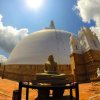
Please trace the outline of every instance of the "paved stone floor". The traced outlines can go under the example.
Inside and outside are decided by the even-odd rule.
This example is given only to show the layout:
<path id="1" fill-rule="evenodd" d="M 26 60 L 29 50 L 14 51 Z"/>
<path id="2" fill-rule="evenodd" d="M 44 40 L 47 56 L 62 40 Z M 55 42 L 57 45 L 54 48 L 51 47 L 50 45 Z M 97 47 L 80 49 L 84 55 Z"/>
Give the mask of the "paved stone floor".
<path id="1" fill-rule="evenodd" d="M 88 83 L 80 84 L 79 87 L 80 93 L 79 91 L 80 99 L 81 100 L 100 100 L 100 82 L 95 82 L 97 83 Z M 18 88 L 18 83 L 16 82 L 4 79 L 2 79 L 4 80 L 0 79 L 0 100 L 12 100 L 13 90 L 19 89 Z M 34 100 L 35 97 L 36 99 L 37 95 L 37 90 L 34 90 L 30 89 L 30 93 L 29 98 L 30 96 L 29 100 Z M 25 100 L 25 89 L 23 89 L 23 97 L 22 95 L 23 100 Z M 64 93 L 64 95 L 69 94 L 69 92 L 67 89 Z M 74 95 L 74 90 L 73 93 Z"/>

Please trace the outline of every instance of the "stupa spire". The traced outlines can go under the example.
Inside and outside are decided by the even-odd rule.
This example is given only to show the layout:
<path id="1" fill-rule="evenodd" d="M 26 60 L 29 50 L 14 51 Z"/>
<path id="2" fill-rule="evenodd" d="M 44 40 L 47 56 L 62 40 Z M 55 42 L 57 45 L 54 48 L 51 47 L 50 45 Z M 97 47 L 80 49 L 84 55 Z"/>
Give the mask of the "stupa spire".
<path id="1" fill-rule="evenodd" d="M 50 25 L 50 29 L 55 29 L 54 21 L 52 20 L 51 19 Z"/>

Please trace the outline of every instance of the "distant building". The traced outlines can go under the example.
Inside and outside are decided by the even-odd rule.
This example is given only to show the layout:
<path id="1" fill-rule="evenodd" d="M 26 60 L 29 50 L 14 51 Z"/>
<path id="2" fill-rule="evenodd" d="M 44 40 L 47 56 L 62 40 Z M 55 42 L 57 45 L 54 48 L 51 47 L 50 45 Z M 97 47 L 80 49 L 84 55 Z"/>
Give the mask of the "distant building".
<path id="1" fill-rule="evenodd" d="M 100 69 L 100 43 L 97 36 L 89 29 L 84 27 L 79 31 L 78 37 L 76 37 L 72 35 L 70 38 L 70 46 L 71 50 L 70 61 L 71 66 L 73 75 L 75 76 L 75 80 L 79 82 L 87 82 L 96 77 L 97 75 L 96 76 L 96 71 L 99 66 Z"/>
<path id="2" fill-rule="evenodd" d="M 0 65 L 6 63 L 7 62 L 7 58 L 5 56 L 1 55 L 0 56 Z"/>

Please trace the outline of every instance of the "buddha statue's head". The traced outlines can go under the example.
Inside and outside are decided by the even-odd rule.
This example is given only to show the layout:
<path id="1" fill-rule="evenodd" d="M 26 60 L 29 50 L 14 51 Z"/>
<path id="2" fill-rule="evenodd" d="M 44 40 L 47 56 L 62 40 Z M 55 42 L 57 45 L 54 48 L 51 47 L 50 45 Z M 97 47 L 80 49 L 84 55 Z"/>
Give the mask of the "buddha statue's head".
<path id="1" fill-rule="evenodd" d="M 53 55 L 49 55 L 48 60 L 48 61 L 53 62 L 54 62 L 54 58 Z"/>

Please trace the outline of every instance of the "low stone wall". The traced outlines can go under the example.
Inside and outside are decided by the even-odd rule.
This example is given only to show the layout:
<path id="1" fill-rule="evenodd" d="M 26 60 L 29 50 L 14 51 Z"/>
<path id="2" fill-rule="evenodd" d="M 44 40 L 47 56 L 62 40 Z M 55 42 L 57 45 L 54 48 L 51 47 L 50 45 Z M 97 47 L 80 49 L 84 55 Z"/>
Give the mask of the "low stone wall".
<path id="1" fill-rule="evenodd" d="M 20 64 L 16 65 L 18 64 L 14 65 L 16 64 L 12 65 L 2 65 L 0 68 L 0 76 L 3 78 L 5 78 L 16 81 L 31 81 L 35 79 L 36 79 L 36 73 L 40 73 L 44 72 L 44 65 L 25 65 L 27 64 L 23 65 L 18 65 Z M 63 73 L 66 74 L 66 78 L 69 78 L 67 79 L 72 80 L 73 79 L 71 74 L 71 70 L 70 66 L 66 65 L 58 65 L 58 71 L 59 73 Z"/>

